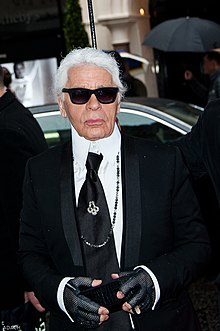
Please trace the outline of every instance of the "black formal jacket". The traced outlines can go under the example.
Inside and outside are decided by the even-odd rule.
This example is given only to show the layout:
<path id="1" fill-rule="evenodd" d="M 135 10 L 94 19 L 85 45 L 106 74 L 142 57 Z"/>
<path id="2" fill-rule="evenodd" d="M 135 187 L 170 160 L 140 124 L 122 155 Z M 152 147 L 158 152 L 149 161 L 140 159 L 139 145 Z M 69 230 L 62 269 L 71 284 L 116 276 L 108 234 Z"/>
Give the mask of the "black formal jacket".
<path id="1" fill-rule="evenodd" d="M 217 196 L 220 205 L 220 99 L 216 100 L 208 103 L 208 104 L 204 111 L 199 118 L 198 122 L 196 124 L 188 134 L 179 140 L 176 144 L 180 147 L 186 161 L 188 167 L 195 178 L 199 178 L 205 174 L 208 173 L 213 183 Z"/>
<path id="2" fill-rule="evenodd" d="M 201 192 L 199 192 L 204 207 L 203 207 L 207 216 L 207 225 L 210 235 L 213 248 L 214 272 L 219 271 L 219 241 L 220 221 L 219 217 L 220 213 L 220 98 L 208 103 L 208 104 L 195 126 L 192 128 L 191 132 L 179 140 L 176 144 L 180 147 L 188 167 L 191 173 L 195 179 L 202 178 L 201 183 L 199 183 L 198 188 Z M 208 180 L 210 177 L 216 194 L 216 196 L 214 194 Z M 218 287 L 220 288 L 220 274 L 217 280 Z M 208 175 L 207 179 L 203 180 L 204 175 Z M 217 196 L 218 203 L 215 201 Z"/>
<path id="3" fill-rule="evenodd" d="M 39 125 L 28 109 L 25 108 L 15 97 L 12 93 L 8 91 L 0 99 L 0 259 L 1 263 L 0 280 L 0 310 L 11 308 L 16 306 L 23 302 L 23 289 L 21 285 L 21 281 L 19 276 L 17 262 L 17 256 L 19 229 L 20 212 L 22 204 L 22 186 L 26 162 L 31 157 L 47 149 L 47 145 Z"/>
<path id="4" fill-rule="evenodd" d="M 150 331 L 161 330 L 166 331 L 199 330 L 189 298 L 185 290 L 190 283 L 201 271 L 209 258 L 210 252 L 210 247 L 207 233 L 201 219 L 198 205 L 179 151 L 176 147 L 168 147 L 129 137 L 123 137 L 122 144 L 123 219 L 124 224 L 121 265 L 121 270 L 130 270 L 134 267 L 141 264 L 145 265 L 153 271 L 159 282 L 161 293 L 161 298 L 155 310 L 144 313 L 134 318 L 137 330 L 146 330 Z M 66 145 L 52 149 L 28 162 L 24 184 L 24 203 L 22 215 L 20 238 L 20 261 L 23 274 L 33 288 L 41 303 L 51 311 L 51 331 L 72 330 L 83 330 L 75 327 L 61 311 L 57 303 L 57 287 L 64 276 L 84 276 L 83 263 L 76 223 L 76 207 L 72 165 L 71 145 Z"/>

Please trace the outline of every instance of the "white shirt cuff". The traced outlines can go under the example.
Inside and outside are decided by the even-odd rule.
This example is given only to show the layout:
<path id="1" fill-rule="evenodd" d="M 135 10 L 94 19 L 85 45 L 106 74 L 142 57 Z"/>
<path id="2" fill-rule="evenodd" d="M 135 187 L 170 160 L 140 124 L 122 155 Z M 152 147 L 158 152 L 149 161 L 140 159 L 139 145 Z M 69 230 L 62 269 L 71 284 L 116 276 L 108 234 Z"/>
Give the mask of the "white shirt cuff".
<path id="1" fill-rule="evenodd" d="M 74 279 L 73 277 L 66 277 L 64 278 L 63 278 L 59 285 L 57 292 L 57 300 L 58 304 L 61 309 L 61 310 L 65 312 L 72 322 L 74 322 L 74 321 L 68 313 L 65 307 L 64 301 L 63 298 L 63 294 L 65 286 L 69 280 Z"/>
<path id="2" fill-rule="evenodd" d="M 141 268 L 143 268 L 150 276 L 154 284 L 155 290 L 155 299 L 154 303 L 152 307 L 152 309 L 153 311 L 155 307 L 160 298 L 160 289 L 159 284 L 156 277 L 152 271 L 150 269 L 143 265 L 139 265 L 141 266 L 136 266 L 134 269 L 134 270 L 140 267 Z"/>

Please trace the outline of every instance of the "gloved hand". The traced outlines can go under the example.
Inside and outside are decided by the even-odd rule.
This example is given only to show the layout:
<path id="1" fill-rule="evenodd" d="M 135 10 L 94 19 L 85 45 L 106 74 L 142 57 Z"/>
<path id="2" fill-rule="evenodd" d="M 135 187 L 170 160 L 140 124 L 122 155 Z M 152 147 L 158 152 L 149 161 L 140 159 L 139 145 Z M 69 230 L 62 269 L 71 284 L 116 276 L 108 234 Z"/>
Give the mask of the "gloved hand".
<path id="1" fill-rule="evenodd" d="M 142 268 L 138 268 L 133 271 L 129 272 L 123 272 L 118 275 L 122 276 L 126 275 L 131 277 L 120 287 L 120 291 L 127 297 L 127 301 L 123 305 L 123 310 L 134 313 L 139 314 L 148 310 L 152 308 L 155 300 L 155 291 L 153 282 L 149 274 Z"/>
<path id="2" fill-rule="evenodd" d="M 65 307 L 67 311 L 76 324 L 82 327 L 89 328 L 97 328 L 102 321 L 108 319 L 108 311 L 105 307 L 101 307 L 96 303 L 87 298 L 81 294 L 80 289 L 87 287 L 92 287 L 92 279 L 85 277 L 76 277 L 78 278 L 71 279 L 66 285 L 64 289 L 63 298 Z M 100 319 L 101 314 L 103 314 L 102 318 Z"/>

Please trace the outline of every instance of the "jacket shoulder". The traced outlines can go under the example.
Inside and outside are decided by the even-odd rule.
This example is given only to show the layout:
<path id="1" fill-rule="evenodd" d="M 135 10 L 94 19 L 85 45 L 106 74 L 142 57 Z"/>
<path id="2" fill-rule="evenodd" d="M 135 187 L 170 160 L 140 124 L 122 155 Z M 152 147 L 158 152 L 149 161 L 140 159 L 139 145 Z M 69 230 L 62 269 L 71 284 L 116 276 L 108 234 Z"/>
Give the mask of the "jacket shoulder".
<path id="1" fill-rule="evenodd" d="M 70 142 L 66 142 L 63 144 L 61 144 L 54 147 L 50 148 L 43 152 L 29 159 L 28 163 L 30 163 L 30 166 L 33 167 L 42 167 L 47 164 L 52 166 L 56 164 L 61 162 L 62 156 L 64 152 L 67 153 L 72 153 L 71 148 L 71 144 Z"/>
<path id="2" fill-rule="evenodd" d="M 135 149 L 136 153 L 157 153 L 162 154 L 160 153 L 171 154 L 176 153 L 176 150 L 178 153 L 178 147 L 174 145 L 164 144 L 159 142 L 155 142 L 147 140 L 147 139 L 129 136 L 123 136 L 124 143 L 132 146 L 133 145 Z"/>

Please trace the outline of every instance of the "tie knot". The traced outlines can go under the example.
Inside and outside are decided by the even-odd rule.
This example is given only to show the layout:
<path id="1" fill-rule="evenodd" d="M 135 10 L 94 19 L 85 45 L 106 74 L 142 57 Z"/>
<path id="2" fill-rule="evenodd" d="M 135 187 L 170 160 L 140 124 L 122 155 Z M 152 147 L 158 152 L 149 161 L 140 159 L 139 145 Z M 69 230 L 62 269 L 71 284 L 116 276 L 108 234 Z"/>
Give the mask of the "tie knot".
<path id="1" fill-rule="evenodd" d="M 87 172 L 88 170 L 95 181 L 98 173 L 98 171 L 99 167 L 103 158 L 103 156 L 101 153 L 100 155 L 95 153 L 89 152 L 87 157 L 86 164 Z"/>

